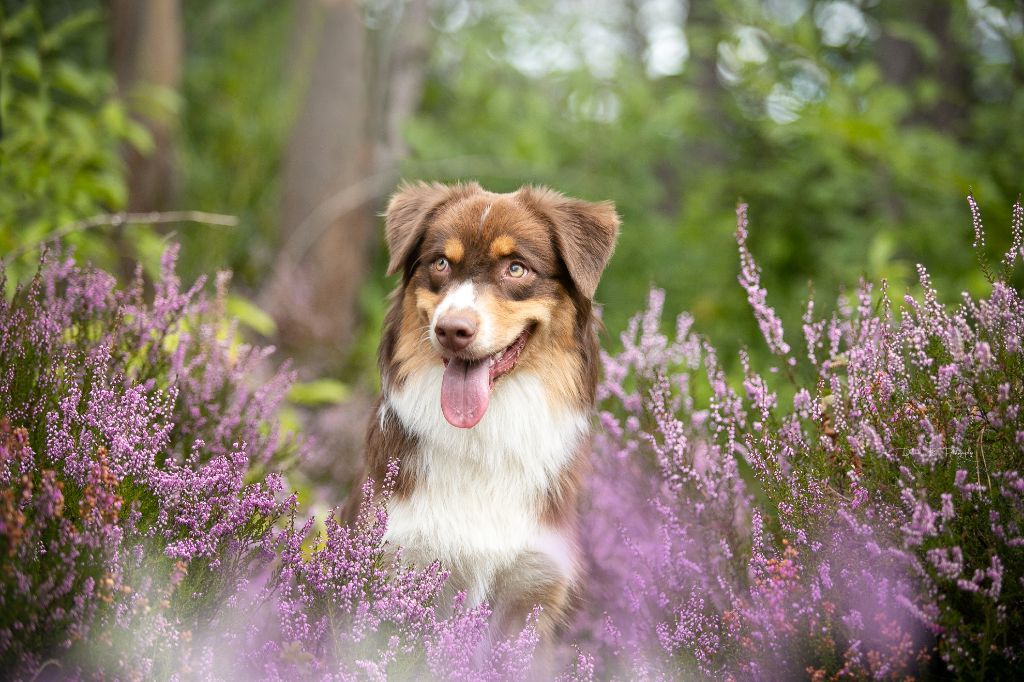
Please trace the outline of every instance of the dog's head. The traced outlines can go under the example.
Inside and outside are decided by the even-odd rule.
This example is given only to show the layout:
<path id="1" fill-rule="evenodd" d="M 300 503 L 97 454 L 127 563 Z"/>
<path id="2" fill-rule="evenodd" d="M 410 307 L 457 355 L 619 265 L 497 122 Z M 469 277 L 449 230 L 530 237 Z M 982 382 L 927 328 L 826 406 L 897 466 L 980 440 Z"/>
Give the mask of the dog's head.
<path id="1" fill-rule="evenodd" d="M 590 303 L 617 238 L 619 220 L 611 203 L 592 203 L 569 198 L 548 189 L 525 187 L 511 194 L 491 194 L 474 183 L 449 186 L 423 183 L 403 186 L 392 198 L 387 211 L 386 236 L 390 255 L 388 274 L 403 272 L 398 301 L 382 350 L 399 375 L 407 375 L 419 367 L 444 364 L 440 401 L 445 418 L 455 427 L 473 428 L 484 415 L 495 381 L 529 363 L 566 375 L 579 374 L 579 352 L 590 323 Z M 562 383 L 579 381 L 569 376 Z"/>

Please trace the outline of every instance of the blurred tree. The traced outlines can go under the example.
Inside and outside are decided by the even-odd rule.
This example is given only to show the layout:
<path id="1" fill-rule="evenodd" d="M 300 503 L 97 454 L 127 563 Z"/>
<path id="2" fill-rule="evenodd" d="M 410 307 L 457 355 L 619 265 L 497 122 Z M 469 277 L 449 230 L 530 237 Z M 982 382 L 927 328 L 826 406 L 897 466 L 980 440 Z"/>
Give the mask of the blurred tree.
<path id="1" fill-rule="evenodd" d="M 392 181 L 394 161 L 405 153 L 398 125 L 418 106 L 427 36 L 426 0 L 413 0 L 390 7 L 362 7 L 353 0 L 304 0 L 295 23 L 291 64 L 293 73 L 300 77 L 308 71 L 308 84 L 286 148 L 282 172 L 281 251 L 265 298 L 288 348 L 322 365 L 339 365 L 356 329 L 358 295 L 367 270 L 376 223 L 374 215 L 381 194 Z"/>
<path id="2" fill-rule="evenodd" d="M 614 198 L 625 219 L 622 240 L 599 293 L 609 330 L 619 330 L 653 282 L 668 288 L 670 311 L 691 310 L 724 351 L 756 339 L 736 277 L 732 212 L 738 197 L 751 202 L 752 238 L 772 301 L 795 323 L 812 279 L 827 308 L 839 283 L 886 276 L 897 293 L 913 284 L 913 263 L 936 264 L 939 290 L 980 289 L 964 234 L 939 231 L 934 226 L 964 224 L 964 194 L 972 187 L 986 213 L 992 254 L 1005 247 L 1010 204 L 1021 188 L 1019 123 L 1024 117 L 1024 11 L 1016 0 L 912 0 L 889 4 L 871 0 L 549 0 L 416 0 L 312 0 L 302 3 L 210 1 L 179 3 L 187 42 L 181 74 L 180 206 L 241 216 L 233 231 L 180 229 L 185 277 L 228 266 L 277 313 L 290 347 L 331 366 L 354 347 L 353 366 L 368 366 L 384 302 L 374 213 L 398 176 L 446 180 L 473 178 L 498 191 L 541 182 L 589 199 Z M 113 80 L 101 63 L 108 27 L 98 21 L 100 0 L 49 3 L 0 0 L 5 22 L 0 72 L 1 154 L 1 245 L 15 249 L 85 215 L 125 207 L 129 194 L 116 152 L 126 139 L 143 148 L 151 137 L 123 115 L 125 106 L 109 97 Z M 158 95 L 148 105 L 130 98 L 132 112 L 174 111 L 175 98 Z M 57 28 L 71 14 L 89 16 L 85 31 Z M 100 261 L 102 242 L 76 237 Z M 133 251 L 156 252 L 161 244 L 138 241 Z"/>
<path id="3" fill-rule="evenodd" d="M 182 74 L 184 46 L 181 12 L 178 0 L 148 0 L 142 3 L 131 0 L 108 0 L 110 59 L 120 93 L 135 118 L 147 128 L 154 145 L 143 152 L 131 146 L 126 146 L 125 155 L 129 188 L 128 207 L 132 211 L 153 211 L 167 208 L 175 195 L 175 136 L 178 109 L 177 98 Z"/>
<path id="4" fill-rule="evenodd" d="M 177 127 L 178 98 L 183 62 L 184 42 L 179 0 L 108 0 L 109 29 L 109 56 L 120 96 L 133 118 L 146 128 L 153 144 L 144 150 L 124 144 L 123 151 L 128 189 L 128 210 L 134 212 L 157 211 L 171 208 L 176 198 L 175 136 Z M 120 225 L 115 228 L 114 237 L 120 256 L 120 271 L 123 278 L 131 277 L 136 256 L 128 246 L 127 226 Z"/>
<path id="5" fill-rule="evenodd" d="M 181 131 L 179 138 L 181 205 L 238 215 L 239 226 L 228 231 L 191 229 L 178 232 L 182 245 L 181 267 L 186 278 L 224 268 L 233 270 L 235 286 L 256 292 L 267 277 L 279 242 L 281 161 L 290 123 L 305 83 L 288 71 L 289 38 L 297 3 L 284 3 L 273 0 L 253 0 L 244 3 L 222 0 L 183 3 L 183 14 L 187 44 L 182 94 Z"/>

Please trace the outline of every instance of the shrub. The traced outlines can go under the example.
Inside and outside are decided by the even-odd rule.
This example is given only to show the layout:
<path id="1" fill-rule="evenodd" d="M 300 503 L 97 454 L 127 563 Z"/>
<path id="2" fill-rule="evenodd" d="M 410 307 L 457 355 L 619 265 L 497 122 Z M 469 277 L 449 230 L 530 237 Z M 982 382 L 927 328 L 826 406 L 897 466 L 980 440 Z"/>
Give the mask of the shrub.
<path id="1" fill-rule="evenodd" d="M 392 554 L 382 541 L 387 522 L 386 503 L 397 479 L 398 463 L 393 460 L 383 487 L 383 494 L 375 497 L 372 482 L 367 481 L 361 493 L 365 502 L 351 527 L 341 525 L 332 513 L 316 546 L 306 556 L 300 542 L 307 536 L 312 520 L 299 530 L 290 529 L 282 551 L 280 574 L 270 583 L 276 594 L 280 633 L 263 643 L 263 672 L 282 680 L 331 678 L 358 679 L 418 678 L 425 675 L 442 680 L 494 680 L 523 679 L 530 669 L 538 639 L 533 618 L 515 638 L 493 641 L 488 605 L 468 606 L 464 594 L 446 594 L 444 589 L 448 574 L 437 562 L 419 570 L 403 565 L 400 549 Z"/>
<path id="2" fill-rule="evenodd" d="M 278 438 L 273 416 L 290 377 L 285 369 L 256 389 L 246 380 L 267 352 L 238 344 L 220 309 L 227 278 L 218 278 L 218 298 L 209 301 L 201 295 L 202 281 L 184 292 L 173 272 L 176 249 L 167 251 L 151 304 L 144 302 L 141 277 L 130 291 L 116 291 L 113 278 L 102 271 L 77 268 L 71 258 L 47 257 L 37 276 L 0 305 L 0 485 L 3 512 L 0 530 L 0 667 L 28 674 L 49 658 L 62 665 L 121 669 L 145 677 L 160 671 L 161 657 L 174 657 L 190 626 L 209 618 L 247 576 L 254 560 L 272 557 L 273 524 L 294 509 L 295 498 L 283 496 L 283 477 L 274 472 L 251 476 L 292 447 Z M 124 654 L 118 643 L 146 631 L 151 648 Z"/>
<path id="3" fill-rule="evenodd" d="M 103 12 L 97 3 L 67 3 L 59 5 L 31 0 L 0 6 L 0 133 L 0 252 L 15 273 L 31 275 L 33 256 L 16 258 L 64 226 L 87 216 L 121 210 L 127 203 L 127 187 L 121 153 L 127 145 L 145 154 L 154 144 L 147 130 L 129 116 L 125 106 L 117 97 L 115 80 L 105 63 Z M 107 263 L 115 263 L 109 241 L 87 231 L 66 236 L 81 250 Z"/>
<path id="4" fill-rule="evenodd" d="M 908 675 L 1009 676 L 1024 654 L 1020 603 L 1024 595 L 1024 482 L 1021 472 L 1024 439 L 1019 400 L 1024 391 L 1024 299 L 1004 281 L 1021 252 L 1022 207 L 1014 208 L 1013 243 L 986 298 L 964 297 L 955 311 L 941 306 L 924 267 L 917 268 L 923 294 L 895 311 L 884 281 L 879 292 L 862 282 L 852 304 L 840 297 L 838 312 L 829 319 L 816 319 L 812 300 L 803 321 L 804 349 L 796 355 L 760 284 L 759 270 L 747 248 L 747 207 L 737 210 L 741 282 L 775 363 L 766 374 L 757 373 L 742 353 L 742 392 L 729 385 L 712 346 L 691 331 L 691 318 L 680 316 L 673 339 L 661 333 L 662 293 L 652 292 L 647 311 L 633 320 L 623 337 L 623 352 L 604 356 L 605 379 L 600 388 L 604 433 L 598 438 L 587 532 L 598 595 L 578 624 L 577 636 L 590 642 L 605 673 L 631 677 L 834 677 L 903 677 Z M 972 198 L 977 247 L 983 245 L 980 218 Z"/>
<path id="5" fill-rule="evenodd" d="M 117 291 L 113 277 L 101 271 L 77 266 L 70 257 L 45 256 L 37 276 L 0 305 L 0 668 L 12 678 L 31 679 L 40 674 L 74 677 L 168 678 L 178 674 L 230 679 L 242 674 L 279 679 L 381 677 L 393 671 L 424 671 L 454 679 L 504 679 L 529 667 L 537 638 L 531 625 L 514 639 L 491 644 L 487 605 L 439 607 L 447 573 L 437 564 L 418 570 L 408 568 L 382 544 L 390 479 L 360 512 L 359 523 L 348 529 L 329 514 L 320 536 L 311 538 L 314 518 L 297 525 L 297 497 L 287 494 L 279 464 L 305 452 L 305 445 L 278 433 L 276 414 L 292 380 L 287 368 L 268 374 L 265 361 L 272 350 L 243 345 L 223 311 L 228 277 L 218 276 L 215 298 L 204 297 L 202 280 L 184 291 L 174 273 L 176 247 L 165 252 L 160 276 L 147 303 L 141 274 L 129 291 Z"/>

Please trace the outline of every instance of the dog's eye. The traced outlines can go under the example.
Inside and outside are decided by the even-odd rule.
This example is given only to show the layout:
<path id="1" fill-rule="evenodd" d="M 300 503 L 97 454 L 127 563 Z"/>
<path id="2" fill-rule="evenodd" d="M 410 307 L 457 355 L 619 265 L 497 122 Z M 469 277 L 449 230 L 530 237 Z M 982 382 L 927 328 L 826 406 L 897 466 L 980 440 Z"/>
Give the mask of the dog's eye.
<path id="1" fill-rule="evenodd" d="M 432 264 L 433 269 L 438 272 L 446 272 L 449 268 L 449 263 L 447 259 L 443 257 L 437 258 Z"/>
<path id="2" fill-rule="evenodd" d="M 515 278 L 520 278 L 524 276 L 527 272 L 526 267 L 522 264 L 518 262 L 514 262 L 509 265 L 507 272 L 508 276 Z"/>

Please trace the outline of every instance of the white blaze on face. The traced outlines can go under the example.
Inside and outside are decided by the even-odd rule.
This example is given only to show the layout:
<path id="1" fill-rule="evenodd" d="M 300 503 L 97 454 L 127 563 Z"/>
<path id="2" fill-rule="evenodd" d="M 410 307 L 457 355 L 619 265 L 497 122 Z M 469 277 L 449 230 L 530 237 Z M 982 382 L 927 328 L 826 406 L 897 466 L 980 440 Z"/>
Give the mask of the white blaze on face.
<path id="1" fill-rule="evenodd" d="M 459 284 L 445 296 L 435 310 L 430 324 L 429 335 L 436 349 L 440 347 L 435 330 L 438 323 L 445 314 L 452 312 L 466 311 L 472 313 L 478 320 L 477 336 L 467 349 L 471 352 L 477 349 L 491 350 L 493 339 L 493 327 L 490 317 L 479 303 L 474 284 L 470 279 Z"/>
<path id="2" fill-rule="evenodd" d="M 439 324 L 444 324 L 446 316 L 471 316 L 476 322 L 476 334 L 465 348 L 470 357 L 450 357 L 445 361 L 444 380 L 441 387 L 440 400 L 441 409 L 449 423 L 460 428 L 473 428 L 487 411 L 492 378 L 491 373 L 493 358 L 488 358 L 484 355 L 490 352 L 490 331 L 489 316 L 481 313 L 473 282 L 467 281 L 459 284 L 443 298 L 434 315 L 430 329 L 431 339 L 439 350 L 435 331 Z"/>

